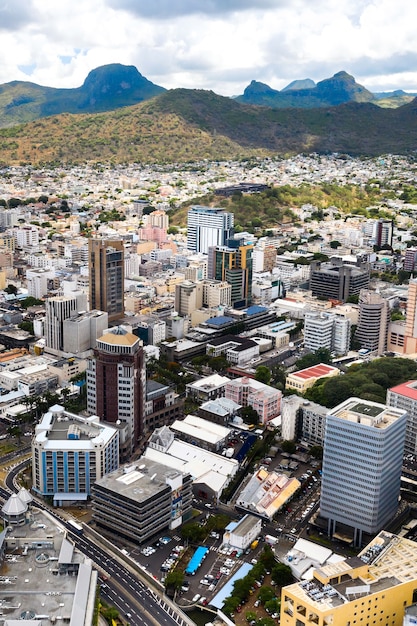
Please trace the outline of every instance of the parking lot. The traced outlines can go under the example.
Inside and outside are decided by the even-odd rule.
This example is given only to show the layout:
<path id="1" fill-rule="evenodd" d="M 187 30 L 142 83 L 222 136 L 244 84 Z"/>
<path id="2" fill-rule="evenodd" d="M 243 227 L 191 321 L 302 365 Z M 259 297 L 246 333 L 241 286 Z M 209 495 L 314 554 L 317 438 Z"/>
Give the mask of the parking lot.
<path id="1" fill-rule="evenodd" d="M 179 605 L 208 604 L 210 600 L 244 562 L 256 562 L 258 553 L 262 549 L 261 544 L 254 550 L 249 549 L 245 552 L 227 546 L 223 546 L 221 533 L 211 532 L 205 544 L 208 549 L 207 553 L 195 575 L 184 575 L 184 584 L 176 599 Z M 172 537 L 167 534 L 147 546 L 134 549 L 129 553 L 130 557 L 143 566 L 154 577 L 163 582 L 168 571 L 178 566 L 184 571 L 195 551 L 195 547 L 189 547 L 175 533 Z"/>

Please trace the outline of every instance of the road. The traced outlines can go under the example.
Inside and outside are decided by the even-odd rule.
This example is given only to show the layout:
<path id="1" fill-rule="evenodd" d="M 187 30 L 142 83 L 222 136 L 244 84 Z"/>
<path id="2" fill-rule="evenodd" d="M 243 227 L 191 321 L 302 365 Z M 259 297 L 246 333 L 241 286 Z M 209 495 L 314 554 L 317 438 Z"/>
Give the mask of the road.
<path id="1" fill-rule="evenodd" d="M 92 560 L 98 570 L 104 573 L 108 579 L 101 586 L 101 594 L 119 609 L 121 616 L 133 626 L 189 626 L 192 620 L 186 621 L 181 613 L 175 609 L 175 605 L 169 603 L 161 590 L 150 585 L 145 575 L 141 576 L 135 569 L 124 562 L 116 547 L 113 551 L 106 547 L 102 547 L 96 540 L 89 536 L 88 527 L 82 535 L 74 532 L 66 519 L 37 499 L 36 506 L 52 515 L 67 531 L 76 548 Z M 11 492 L 17 491 L 14 485 L 14 477 L 28 464 L 27 460 L 15 466 L 9 473 L 5 482 L 7 489 L 0 487 L 0 498 L 8 499 Z"/>

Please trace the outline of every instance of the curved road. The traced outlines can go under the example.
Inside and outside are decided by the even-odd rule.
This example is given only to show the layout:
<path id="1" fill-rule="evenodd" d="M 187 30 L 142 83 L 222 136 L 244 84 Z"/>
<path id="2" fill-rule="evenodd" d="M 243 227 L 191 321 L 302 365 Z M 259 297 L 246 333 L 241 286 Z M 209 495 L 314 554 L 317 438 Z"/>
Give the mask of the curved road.
<path id="1" fill-rule="evenodd" d="M 113 552 L 104 548 L 86 534 L 76 534 L 66 519 L 61 516 L 37 499 L 35 499 L 36 505 L 58 520 L 60 524 L 64 526 L 77 548 L 93 561 L 99 571 L 105 572 L 108 579 L 101 586 L 101 595 L 118 608 L 122 616 L 133 626 L 188 626 L 194 622 L 190 620 L 186 621 L 173 604 L 168 602 L 158 590 L 150 588 L 144 575 L 141 579 L 140 574 L 123 562 L 116 547 Z M 5 482 L 7 489 L 0 487 L 0 497 L 6 500 L 10 495 L 18 490 L 14 483 L 16 476 L 28 463 L 27 459 L 14 467 L 7 476 Z"/>

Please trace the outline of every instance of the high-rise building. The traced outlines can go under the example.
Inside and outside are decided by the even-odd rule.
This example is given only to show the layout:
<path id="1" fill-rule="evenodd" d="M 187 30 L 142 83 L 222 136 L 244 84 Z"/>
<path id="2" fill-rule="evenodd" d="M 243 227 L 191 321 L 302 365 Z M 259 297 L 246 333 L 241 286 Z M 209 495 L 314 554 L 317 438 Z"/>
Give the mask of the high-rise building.
<path id="1" fill-rule="evenodd" d="M 404 270 L 411 272 L 412 272 L 416 271 L 417 265 L 417 248 L 415 247 L 411 247 L 406 249 L 404 256 Z"/>
<path id="2" fill-rule="evenodd" d="M 61 405 L 53 405 L 36 427 L 32 445 L 32 463 L 33 491 L 45 497 L 53 497 L 56 504 L 60 506 L 64 496 L 71 494 L 72 499 L 81 500 L 90 495 L 94 482 L 106 474 L 118 468 L 119 464 L 119 433 L 117 429 L 101 423 L 98 417 L 82 417 L 68 412 Z"/>
<path id="3" fill-rule="evenodd" d="M 192 312 L 202 307 L 203 301 L 203 286 L 201 282 L 197 282 L 197 283 L 187 280 L 175 286 L 175 309 L 179 316 L 190 316 Z"/>
<path id="4" fill-rule="evenodd" d="M 65 320 L 63 325 L 64 335 L 63 343 L 64 351 L 75 355 L 86 352 L 95 347 L 97 342 L 97 338 L 103 335 L 108 326 L 108 316 L 106 312 L 100 311 L 91 311 L 76 314 Z"/>
<path id="5" fill-rule="evenodd" d="M 412 380 L 401 384 L 387 390 L 387 405 L 407 412 L 407 422 L 404 449 L 404 454 L 417 454 L 417 380 Z"/>
<path id="6" fill-rule="evenodd" d="M 89 239 L 89 265 L 90 281 L 89 285 L 90 301 L 90 309 L 95 309 L 105 311 L 108 313 L 110 323 L 124 316 L 124 249 L 122 240 Z"/>
<path id="7" fill-rule="evenodd" d="M 164 211 L 160 210 L 156 210 L 148 215 L 148 225 L 162 229 L 167 230 L 169 225 L 169 219 L 168 214 Z"/>
<path id="8" fill-rule="evenodd" d="M 332 351 L 332 344 L 334 320 L 334 316 L 328 313 L 315 311 L 306 312 L 304 323 L 304 346 L 305 348 L 314 352 L 320 348 L 326 348 L 330 351 Z"/>
<path id="9" fill-rule="evenodd" d="M 393 220 L 389 220 L 381 218 L 375 223 L 374 235 L 375 243 L 378 247 L 388 246 L 392 246 L 393 232 L 394 225 Z"/>
<path id="10" fill-rule="evenodd" d="M 321 298 L 338 300 L 344 303 L 352 295 L 358 295 L 361 289 L 366 289 L 369 285 L 369 267 L 367 263 L 362 263 L 357 266 L 344 263 L 341 259 L 332 259 L 331 263 L 322 263 L 318 261 L 313 261 L 310 266 L 310 287 L 313 296 Z"/>
<path id="11" fill-rule="evenodd" d="M 225 281 L 231 285 L 231 303 L 234 308 L 242 308 L 250 305 L 252 300 L 253 255 L 253 244 L 246 244 L 241 240 L 228 240 L 227 246 L 217 246 L 209 248 L 208 259 L 208 278 L 221 281 Z"/>
<path id="12" fill-rule="evenodd" d="M 381 355 L 387 350 L 388 330 L 390 318 L 389 302 L 378 293 L 370 290 L 361 290 L 359 297 L 359 315 L 357 329 L 355 335 L 356 339 L 360 342 L 361 348 L 370 350 L 374 354 Z"/>
<path id="13" fill-rule="evenodd" d="M 207 254 L 210 247 L 225 245 L 226 241 L 232 236 L 234 223 L 234 214 L 226 211 L 222 208 L 218 208 L 202 206 L 194 206 L 188 211 L 187 226 L 187 246 L 189 250 L 200 252 Z"/>
<path id="14" fill-rule="evenodd" d="M 395 321 L 390 323 L 389 327 L 388 346 L 388 350 L 402 354 L 413 354 L 417 352 L 417 279 L 410 279 L 408 287 L 408 293 L 406 311 L 406 317 L 405 321 Z"/>
<path id="15" fill-rule="evenodd" d="M 407 414 L 403 411 L 380 404 L 352 397 L 331 410 L 327 416 L 324 446 L 320 508 L 320 515 L 328 520 L 328 533 L 332 536 L 336 533 L 338 523 L 354 529 L 353 540 L 355 545 L 361 546 L 363 533 L 374 534 L 383 528 L 395 515 L 398 505 Z"/>
<path id="16" fill-rule="evenodd" d="M 58 296 L 50 298 L 46 301 L 46 318 L 45 325 L 46 347 L 53 352 L 59 352 L 64 350 L 64 321 L 81 311 L 86 311 L 87 305 L 87 300 L 86 295 L 82 292 L 73 292 L 73 295 L 63 296 Z"/>
<path id="17" fill-rule="evenodd" d="M 87 409 L 90 414 L 98 415 L 105 422 L 121 424 L 125 424 L 127 429 L 127 440 L 121 439 L 121 458 L 127 458 L 136 447 L 140 436 L 143 432 L 144 405 L 146 394 L 146 374 L 142 341 L 137 337 L 122 327 L 116 327 L 99 338 L 93 356 L 88 362 L 87 375 Z"/>
<path id="18" fill-rule="evenodd" d="M 210 280 L 208 279 L 203 281 L 203 306 L 210 308 L 215 308 L 221 306 L 231 307 L 231 288 L 230 284 L 224 281 Z"/>

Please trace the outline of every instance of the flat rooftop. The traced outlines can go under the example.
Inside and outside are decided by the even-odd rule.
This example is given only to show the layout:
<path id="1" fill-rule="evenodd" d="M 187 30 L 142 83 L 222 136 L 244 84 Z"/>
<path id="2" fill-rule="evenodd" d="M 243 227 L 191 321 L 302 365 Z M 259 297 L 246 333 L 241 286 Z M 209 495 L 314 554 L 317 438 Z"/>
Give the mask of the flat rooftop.
<path id="1" fill-rule="evenodd" d="M 311 580 L 306 580 L 287 587 L 290 594 L 313 607 L 319 612 L 324 612 L 351 601 L 356 602 L 360 599 L 379 592 L 413 580 L 417 580 L 417 543 L 382 530 L 362 551 L 357 558 L 324 565 L 316 570 L 317 576 Z M 333 584 L 321 582 L 330 579 L 338 577 L 340 582 Z"/>
<path id="2" fill-rule="evenodd" d="M 102 487 L 136 502 L 145 502 L 168 487 L 166 483 L 166 478 L 181 475 L 182 472 L 173 468 L 161 464 L 149 458 L 141 457 L 136 463 L 128 466 L 123 466 L 99 479 L 96 483 L 99 487 Z"/>
<path id="3" fill-rule="evenodd" d="M 86 592 L 95 593 L 96 576 L 91 577 L 92 570 L 90 561 L 74 548 L 73 544 L 65 538 L 65 531 L 51 518 L 36 508 L 31 508 L 30 523 L 14 528 L 5 537 L 6 549 L 5 556 L 0 568 L 0 609 L 2 616 L 12 623 L 42 623 L 42 626 L 51 626 L 64 620 L 68 623 L 79 610 L 83 611 L 78 595 L 79 591 L 80 575 Z M 77 563 L 80 569 L 78 575 L 57 575 L 58 560 L 65 562 Z M 8 548 L 7 546 L 12 537 L 18 545 Z"/>
<path id="4" fill-rule="evenodd" d="M 332 416 L 348 421 L 358 423 L 380 429 L 384 429 L 388 427 L 405 414 L 406 411 L 369 401 L 363 401 L 357 398 L 350 398 L 333 409 L 331 409 L 327 415 Z"/>

